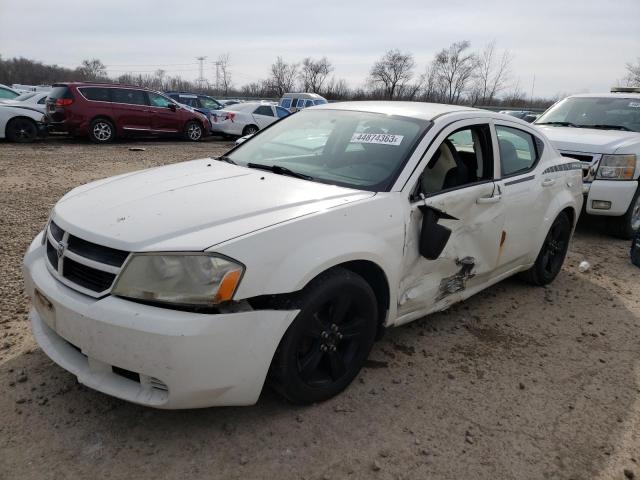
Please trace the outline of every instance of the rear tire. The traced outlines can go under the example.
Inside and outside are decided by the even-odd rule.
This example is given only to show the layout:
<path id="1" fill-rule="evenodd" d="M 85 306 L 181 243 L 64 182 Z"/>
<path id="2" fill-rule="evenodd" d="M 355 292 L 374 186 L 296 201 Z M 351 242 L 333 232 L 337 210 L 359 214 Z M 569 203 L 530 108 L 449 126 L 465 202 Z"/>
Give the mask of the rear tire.
<path id="1" fill-rule="evenodd" d="M 38 130 L 37 124 L 33 120 L 25 118 L 16 118 L 11 120 L 6 127 L 6 136 L 8 140 L 18 143 L 28 143 L 33 142 L 37 138 Z"/>
<path id="2" fill-rule="evenodd" d="M 203 128 L 201 124 L 195 120 L 191 120 L 185 125 L 184 132 L 183 136 L 185 140 L 196 142 L 201 140 L 203 136 Z"/>
<path id="3" fill-rule="evenodd" d="M 275 390 L 293 403 L 308 404 L 326 400 L 338 394 L 349 385 L 361 369 L 369 354 L 376 335 L 378 315 L 376 297 L 370 285 L 360 276 L 346 269 L 336 268 L 313 280 L 287 307 L 301 310 L 282 338 L 271 366 L 271 383 Z"/>
<path id="4" fill-rule="evenodd" d="M 241 136 L 252 135 L 258 132 L 259 130 L 259 128 L 255 125 L 248 125 L 244 127 L 244 128 Z"/>
<path id="5" fill-rule="evenodd" d="M 631 239 L 640 228 L 640 185 L 636 190 L 635 194 L 626 213 L 619 217 L 611 217 L 609 220 L 609 226 L 612 234 L 619 238 L 627 240 Z"/>
<path id="6" fill-rule="evenodd" d="M 102 144 L 111 142 L 115 139 L 116 133 L 115 127 L 112 122 L 106 119 L 102 118 L 97 118 L 92 121 L 90 125 L 89 132 L 89 136 L 90 140 L 94 143 Z"/>
<path id="7" fill-rule="evenodd" d="M 561 212 L 552 224 L 534 264 L 531 268 L 521 274 L 521 278 L 532 285 L 543 286 L 552 282 L 560 272 L 568 249 L 572 226 L 569 216 L 565 212 Z"/>

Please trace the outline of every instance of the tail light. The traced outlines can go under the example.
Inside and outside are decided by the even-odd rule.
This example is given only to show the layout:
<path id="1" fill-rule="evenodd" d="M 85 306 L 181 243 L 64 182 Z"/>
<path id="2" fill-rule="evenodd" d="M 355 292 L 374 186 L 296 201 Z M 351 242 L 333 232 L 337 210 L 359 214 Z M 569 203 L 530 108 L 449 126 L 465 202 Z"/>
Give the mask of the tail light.
<path id="1" fill-rule="evenodd" d="M 68 106 L 72 104 L 73 103 L 73 99 L 59 98 L 57 100 L 56 98 L 55 105 L 58 106 Z"/>

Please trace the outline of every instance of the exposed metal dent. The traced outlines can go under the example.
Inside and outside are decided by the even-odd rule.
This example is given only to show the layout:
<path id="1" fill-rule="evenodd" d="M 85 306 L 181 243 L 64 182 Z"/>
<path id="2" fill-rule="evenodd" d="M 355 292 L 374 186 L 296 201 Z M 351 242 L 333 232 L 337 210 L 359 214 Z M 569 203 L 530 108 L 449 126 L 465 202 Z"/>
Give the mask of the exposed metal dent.
<path id="1" fill-rule="evenodd" d="M 442 279 L 440 283 L 439 292 L 436 300 L 441 300 L 447 296 L 465 289 L 467 280 L 474 277 L 473 269 L 475 268 L 475 258 L 467 256 L 460 259 L 456 259 L 456 264 L 461 268 L 456 274 Z"/>

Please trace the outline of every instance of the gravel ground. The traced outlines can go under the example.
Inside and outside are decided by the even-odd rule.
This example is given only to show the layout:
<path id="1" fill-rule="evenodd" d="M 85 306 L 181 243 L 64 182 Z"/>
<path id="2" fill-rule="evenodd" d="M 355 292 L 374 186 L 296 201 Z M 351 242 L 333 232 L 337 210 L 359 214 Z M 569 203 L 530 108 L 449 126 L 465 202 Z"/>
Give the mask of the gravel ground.
<path id="1" fill-rule="evenodd" d="M 0 285 L 0 479 L 130 478 L 319 479 L 640 479 L 640 271 L 628 261 L 628 243 L 608 238 L 598 224 L 580 224 L 563 271 L 549 288 L 534 288 L 510 279 L 443 313 L 391 330 L 376 344 L 366 368 L 347 391 L 329 402 L 304 408 L 289 405 L 267 390 L 255 407 L 160 412 L 116 400 L 78 385 L 73 377 L 51 362 L 34 343 L 26 318 L 29 304 L 24 295 L 20 267 L 25 247 L 44 225 L 51 205 L 68 190 L 87 181 L 142 168 L 222 153 L 230 144 L 214 140 L 196 144 L 164 141 L 121 143 L 103 147 L 59 138 L 27 146 L 0 143 L 0 263 L 6 266 Z M 586 258 L 593 265 L 587 273 L 578 273 L 578 263 Z M 129 147 L 143 147 L 146 151 L 130 151 Z"/>

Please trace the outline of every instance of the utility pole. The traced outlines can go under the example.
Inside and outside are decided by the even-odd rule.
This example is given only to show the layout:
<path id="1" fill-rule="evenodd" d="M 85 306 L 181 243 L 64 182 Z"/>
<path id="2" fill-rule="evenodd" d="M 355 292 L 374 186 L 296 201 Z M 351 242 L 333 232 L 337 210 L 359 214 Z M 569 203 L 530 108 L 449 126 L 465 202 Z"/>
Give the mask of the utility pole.
<path id="1" fill-rule="evenodd" d="M 533 99 L 535 84 L 535 72 L 533 76 L 533 77 L 531 93 L 530 101 L 529 106 L 531 107 L 533 103 Z"/>
<path id="2" fill-rule="evenodd" d="M 221 62 L 219 61 L 215 61 L 217 62 L 213 62 L 215 66 L 216 70 L 215 71 L 215 83 L 216 93 L 220 94 L 219 93 L 220 89 L 220 70 Z"/>
<path id="3" fill-rule="evenodd" d="M 199 77 L 196 81 L 200 89 L 204 89 L 206 85 L 206 80 L 204 77 L 204 61 L 205 61 L 207 57 L 205 56 L 199 56 L 201 57 L 196 57 L 199 63 Z"/>

